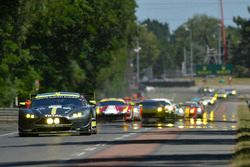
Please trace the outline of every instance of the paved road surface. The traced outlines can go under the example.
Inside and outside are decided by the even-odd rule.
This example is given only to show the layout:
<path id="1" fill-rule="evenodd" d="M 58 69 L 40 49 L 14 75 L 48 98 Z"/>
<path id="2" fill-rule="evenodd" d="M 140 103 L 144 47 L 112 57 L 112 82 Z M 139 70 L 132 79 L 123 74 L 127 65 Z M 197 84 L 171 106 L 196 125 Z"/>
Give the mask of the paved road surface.
<path id="1" fill-rule="evenodd" d="M 141 122 L 135 122 L 125 123 L 121 121 L 106 123 L 100 123 L 98 126 L 98 134 L 89 136 L 65 135 L 45 135 L 38 137 L 18 137 L 16 132 L 11 131 L 0 134 L 0 166 L 94 166 L 186 166 L 229 166 L 232 158 L 235 141 L 236 119 L 236 107 L 240 103 L 233 99 L 226 101 L 221 101 L 213 108 L 215 115 L 214 121 L 210 122 L 203 120 L 178 120 L 173 124 L 158 124 L 147 126 L 141 124 Z M 194 96 L 194 94 L 186 93 L 190 96 Z"/>

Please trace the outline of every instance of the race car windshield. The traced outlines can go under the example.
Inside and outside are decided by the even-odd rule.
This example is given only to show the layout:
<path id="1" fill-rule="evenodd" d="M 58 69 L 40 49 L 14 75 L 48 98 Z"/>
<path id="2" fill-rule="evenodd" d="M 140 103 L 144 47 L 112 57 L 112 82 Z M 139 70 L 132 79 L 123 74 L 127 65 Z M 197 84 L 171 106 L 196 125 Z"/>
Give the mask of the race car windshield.
<path id="1" fill-rule="evenodd" d="M 149 101 L 147 102 L 141 102 L 140 104 L 143 106 L 149 106 L 149 107 L 153 106 L 157 106 L 164 105 L 164 102 L 158 101 Z"/>
<path id="2" fill-rule="evenodd" d="M 193 107 L 198 107 L 200 105 L 193 103 L 187 103 L 185 104 L 184 105 L 184 106 Z"/>
<path id="3" fill-rule="evenodd" d="M 72 105 L 75 106 L 79 106 L 83 105 L 82 101 L 78 99 L 74 98 L 49 98 L 45 99 L 39 99 L 33 100 L 32 105 L 32 107 L 37 107 L 46 106 L 55 105 L 68 106 Z"/>
<path id="4" fill-rule="evenodd" d="M 218 93 L 225 93 L 227 91 L 223 90 L 218 90 Z"/>
<path id="5" fill-rule="evenodd" d="M 122 102 L 120 101 L 107 101 L 103 102 L 100 102 L 99 105 L 102 106 L 113 105 L 117 106 L 121 106 L 126 105 Z"/>

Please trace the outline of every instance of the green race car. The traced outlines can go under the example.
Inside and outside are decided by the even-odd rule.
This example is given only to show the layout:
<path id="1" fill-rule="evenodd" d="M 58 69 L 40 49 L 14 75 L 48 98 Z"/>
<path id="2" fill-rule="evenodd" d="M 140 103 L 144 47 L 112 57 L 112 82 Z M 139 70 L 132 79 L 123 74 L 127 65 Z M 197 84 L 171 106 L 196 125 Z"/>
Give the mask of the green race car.
<path id="1" fill-rule="evenodd" d="M 154 122 L 164 122 L 168 120 L 171 120 L 176 117 L 174 110 L 174 106 L 172 104 L 170 100 L 166 99 L 151 99 L 149 100 L 145 100 L 139 103 L 139 104 L 142 108 L 142 119 L 143 123 Z"/>
<path id="2" fill-rule="evenodd" d="M 95 110 L 93 106 L 89 105 L 84 96 L 78 93 L 66 92 L 54 92 L 50 93 L 38 94 L 32 101 L 30 108 L 20 108 L 19 111 L 18 126 L 19 136 L 32 136 L 41 134 L 46 133 L 57 133 L 78 132 L 78 134 L 94 134 L 97 132 L 96 127 L 96 114 Z"/>

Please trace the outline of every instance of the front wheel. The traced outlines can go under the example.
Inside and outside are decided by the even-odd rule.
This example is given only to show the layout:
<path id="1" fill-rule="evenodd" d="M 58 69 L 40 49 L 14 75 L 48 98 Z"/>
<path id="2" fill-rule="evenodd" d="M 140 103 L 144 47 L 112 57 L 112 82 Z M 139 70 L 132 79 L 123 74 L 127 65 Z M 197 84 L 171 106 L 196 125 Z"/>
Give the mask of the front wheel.
<path id="1" fill-rule="evenodd" d="M 87 131 L 81 132 L 80 131 L 80 135 L 91 135 L 92 133 L 92 122 L 90 120 L 89 127 L 88 125 Z"/>

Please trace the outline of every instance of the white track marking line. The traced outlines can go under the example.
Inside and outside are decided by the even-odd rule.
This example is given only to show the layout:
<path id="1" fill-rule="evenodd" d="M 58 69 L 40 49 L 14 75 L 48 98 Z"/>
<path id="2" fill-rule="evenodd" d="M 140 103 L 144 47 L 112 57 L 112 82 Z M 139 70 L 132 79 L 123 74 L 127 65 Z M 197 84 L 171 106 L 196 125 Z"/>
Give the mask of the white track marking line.
<path id="1" fill-rule="evenodd" d="M 106 145 L 107 144 L 97 144 L 93 146 L 97 147 L 102 147 Z"/>
<path id="2" fill-rule="evenodd" d="M 123 135 L 124 138 L 132 136 L 130 135 L 132 134 L 130 134 Z"/>
<path id="3" fill-rule="evenodd" d="M 19 133 L 17 132 L 10 132 L 12 133 L 1 134 L 0 137 L 8 136 L 13 135 Z"/>
<path id="4" fill-rule="evenodd" d="M 73 156 L 78 156 L 78 157 L 86 154 L 86 152 L 79 152 L 81 153 L 77 153 L 70 155 Z"/>
<path id="5" fill-rule="evenodd" d="M 122 140 L 124 138 L 122 137 L 119 137 L 115 138 L 115 140 Z"/>
<path id="6" fill-rule="evenodd" d="M 81 156 L 87 153 L 83 152 L 80 152 L 82 153 L 77 154 L 77 156 Z"/>
<path id="7" fill-rule="evenodd" d="M 89 148 L 83 149 L 86 151 L 93 151 L 97 149 L 96 147 L 91 147 L 93 148 Z"/>

